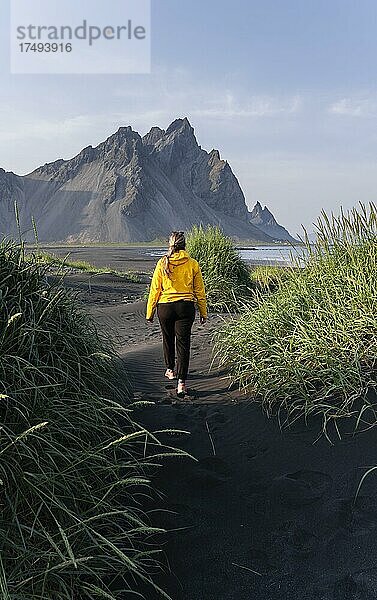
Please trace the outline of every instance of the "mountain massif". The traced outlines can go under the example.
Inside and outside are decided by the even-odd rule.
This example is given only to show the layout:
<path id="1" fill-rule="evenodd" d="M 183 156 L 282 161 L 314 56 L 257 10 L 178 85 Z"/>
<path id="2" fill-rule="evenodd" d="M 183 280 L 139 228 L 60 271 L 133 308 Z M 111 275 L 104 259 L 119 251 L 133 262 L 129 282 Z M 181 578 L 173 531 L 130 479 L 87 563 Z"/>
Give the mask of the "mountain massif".
<path id="1" fill-rule="evenodd" d="M 188 119 L 176 119 L 165 131 L 155 126 L 143 138 L 130 127 L 123 127 L 96 147 L 88 146 L 70 160 L 61 159 L 44 165 L 27 175 L 21 176 L 0 169 L 0 236 L 16 237 L 17 229 L 13 204 L 17 203 L 23 236 L 26 241 L 35 240 L 31 222 L 34 217 L 40 241 L 75 243 L 98 242 L 138 242 L 166 238 L 171 230 L 187 230 L 194 224 L 216 224 L 235 239 L 263 243 L 292 239 L 287 231 L 276 223 L 274 218 L 265 219 L 263 210 L 258 203 L 252 212 L 248 210 L 243 192 L 228 162 L 221 159 L 217 149 L 208 153 L 198 145 L 193 129 Z"/>

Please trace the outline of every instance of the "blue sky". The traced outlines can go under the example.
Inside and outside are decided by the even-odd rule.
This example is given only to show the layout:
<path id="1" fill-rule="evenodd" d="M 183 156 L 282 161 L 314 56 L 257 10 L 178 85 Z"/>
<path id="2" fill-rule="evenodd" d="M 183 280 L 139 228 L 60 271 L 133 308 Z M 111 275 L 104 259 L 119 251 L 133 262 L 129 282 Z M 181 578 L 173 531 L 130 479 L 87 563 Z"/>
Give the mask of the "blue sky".
<path id="1" fill-rule="evenodd" d="M 165 128 L 175 117 L 187 115 L 195 129 L 199 143 L 208 150 L 216 146 L 229 162 L 239 179 L 250 207 L 258 200 L 269 207 L 293 233 L 299 231 L 301 223 L 310 229 L 321 208 L 333 211 L 376 199 L 377 181 L 376 157 L 377 153 L 377 2 L 372 0 L 235 0 L 228 2 L 221 0 L 152 0 L 152 73 L 148 75 L 10 75 L 9 70 L 9 12 L 4 11 L 0 18 L 1 49 L 0 136 L 0 167 L 23 174 L 46 162 L 75 155 L 85 146 L 97 144 L 122 125 L 130 125 L 143 134 L 154 124 Z M 106 0 L 91 0 L 94 4 L 106 7 Z"/>

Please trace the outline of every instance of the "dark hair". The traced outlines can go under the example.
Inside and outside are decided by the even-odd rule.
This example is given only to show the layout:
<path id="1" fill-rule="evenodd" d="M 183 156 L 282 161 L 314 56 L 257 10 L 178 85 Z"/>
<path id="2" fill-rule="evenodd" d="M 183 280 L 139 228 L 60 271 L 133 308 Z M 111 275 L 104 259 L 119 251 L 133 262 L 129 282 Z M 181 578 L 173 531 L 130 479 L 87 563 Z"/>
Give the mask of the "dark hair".
<path id="1" fill-rule="evenodd" d="M 174 253 L 184 249 L 185 251 L 186 245 L 185 235 L 183 231 L 173 231 L 170 236 L 169 241 L 169 249 L 167 253 L 164 258 L 164 271 L 168 278 L 171 273 L 169 259 Z"/>

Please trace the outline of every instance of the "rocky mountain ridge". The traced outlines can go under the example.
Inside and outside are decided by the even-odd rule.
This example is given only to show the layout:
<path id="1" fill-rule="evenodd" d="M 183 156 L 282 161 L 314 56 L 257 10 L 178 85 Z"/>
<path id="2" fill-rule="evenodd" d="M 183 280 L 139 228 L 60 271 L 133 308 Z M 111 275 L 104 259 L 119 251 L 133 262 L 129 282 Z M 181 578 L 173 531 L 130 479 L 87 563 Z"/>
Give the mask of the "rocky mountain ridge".
<path id="1" fill-rule="evenodd" d="M 14 216 L 14 202 L 17 202 L 24 239 L 31 242 L 34 238 L 31 222 L 34 217 L 41 242 L 85 243 L 90 242 L 138 242 L 166 238 L 171 230 L 187 230 L 197 223 L 218 225 L 236 240 L 272 244 L 276 239 L 266 229 L 254 224 L 247 207 L 243 192 L 228 162 L 221 159 L 218 149 L 207 152 L 199 146 L 193 129 L 187 118 L 175 120 L 166 130 L 154 127 L 143 138 L 130 127 L 123 127 L 95 147 L 88 146 L 70 160 L 60 159 L 42 166 L 24 177 L 0 169 L 0 236 L 17 236 L 17 229 Z"/>

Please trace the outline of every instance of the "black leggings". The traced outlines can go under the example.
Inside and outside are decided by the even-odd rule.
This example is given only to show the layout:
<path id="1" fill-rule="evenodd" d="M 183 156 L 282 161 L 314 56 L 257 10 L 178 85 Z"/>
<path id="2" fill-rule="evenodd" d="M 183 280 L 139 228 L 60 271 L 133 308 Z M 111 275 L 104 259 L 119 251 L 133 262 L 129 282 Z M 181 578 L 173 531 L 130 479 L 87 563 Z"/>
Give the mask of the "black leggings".
<path id="1" fill-rule="evenodd" d="M 185 381 L 188 373 L 190 354 L 191 328 L 195 319 L 195 306 L 193 301 L 178 300 L 173 302 L 163 303 L 157 304 L 157 312 L 163 336 L 163 347 L 165 363 L 167 368 L 174 370 L 175 366 L 175 345 L 177 352 L 177 378 Z"/>

